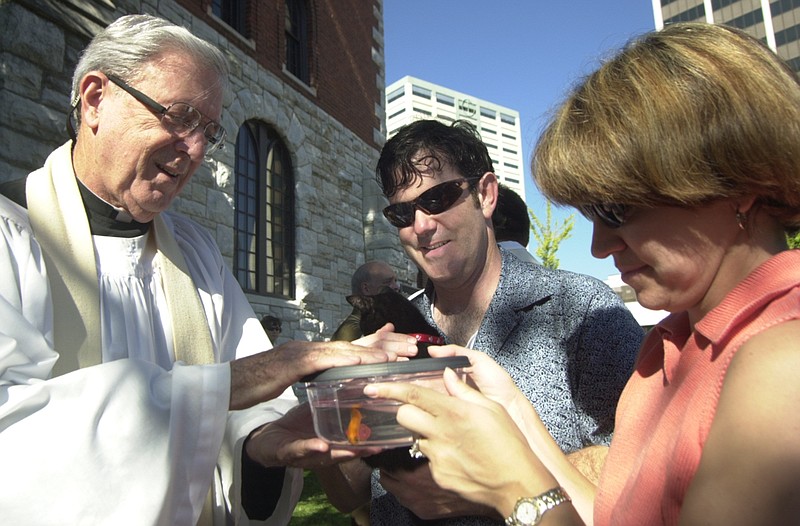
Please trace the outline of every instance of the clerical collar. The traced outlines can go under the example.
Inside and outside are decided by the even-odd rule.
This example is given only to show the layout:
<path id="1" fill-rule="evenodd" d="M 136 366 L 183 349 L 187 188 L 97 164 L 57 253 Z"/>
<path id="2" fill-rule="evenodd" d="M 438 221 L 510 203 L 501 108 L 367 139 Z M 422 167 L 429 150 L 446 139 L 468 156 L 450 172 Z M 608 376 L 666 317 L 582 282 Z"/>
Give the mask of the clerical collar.
<path id="1" fill-rule="evenodd" d="M 114 207 L 99 197 L 86 187 L 81 181 L 77 180 L 78 185 L 89 223 L 92 235 L 132 238 L 145 234 L 150 227 L 150 223 L 141 223 L 136 221 L 125 211 Z"/>

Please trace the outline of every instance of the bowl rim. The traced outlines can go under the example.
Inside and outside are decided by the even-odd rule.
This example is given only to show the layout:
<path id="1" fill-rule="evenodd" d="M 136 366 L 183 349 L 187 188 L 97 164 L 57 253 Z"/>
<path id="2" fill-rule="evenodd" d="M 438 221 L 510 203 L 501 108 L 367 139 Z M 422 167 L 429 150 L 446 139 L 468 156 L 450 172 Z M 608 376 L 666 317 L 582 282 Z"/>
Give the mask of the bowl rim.
<path id="1" fill-rule="evenodd" d="M 451 356 L 453 357 L 412 359 L 412 360 L 338 367 L 331 368 L 321 372 L 306 376 L 301 381 L 308 387 L 314 387 L 312 383 L 346 380 L 379 376 L 387 376 L 401 374 L 411 374 L 437 371 L 441 371 L 448 367 L 452 369 L 467 367 L 471 365 L 469 359 L 465 356 Z"/>

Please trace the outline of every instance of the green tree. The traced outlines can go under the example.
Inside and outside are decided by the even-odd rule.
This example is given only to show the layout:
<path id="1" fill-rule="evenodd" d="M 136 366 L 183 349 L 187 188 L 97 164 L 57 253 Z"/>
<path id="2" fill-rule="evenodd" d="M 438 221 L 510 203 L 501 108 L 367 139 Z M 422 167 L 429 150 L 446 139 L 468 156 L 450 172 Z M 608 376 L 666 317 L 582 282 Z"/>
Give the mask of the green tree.
<path id="1" fill-rule="evenodd" d="M 552 206 L 550 201 L 546 201 L 546 213 L 545 222 L 541 221 L 529 208 L 528 212 L 531 219 L 531 230 L 538 244 L 535 253 L 544 267 L 554 269 L 558 269 L 560 261 L 555 257 L 561 242 L 570 237 L 574 224 L 575 216 L 573 214 L 563 220 L 560 225 L 554 225 L 552 215 Z"/>
<path id="2" fill-rule="evenodd" d="M 789 247 L 792 248 L 800 248 L 800 231 L 794 233 L 794 235 L 787 235 L 787 239 Z"/>

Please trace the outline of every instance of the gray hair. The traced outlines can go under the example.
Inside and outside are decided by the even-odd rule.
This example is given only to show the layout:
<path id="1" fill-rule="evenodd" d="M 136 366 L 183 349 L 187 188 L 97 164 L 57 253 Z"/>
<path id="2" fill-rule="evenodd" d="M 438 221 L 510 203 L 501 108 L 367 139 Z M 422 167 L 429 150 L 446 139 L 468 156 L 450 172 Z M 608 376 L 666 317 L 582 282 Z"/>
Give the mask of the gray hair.
<path id="1" fill-rule="evenodd" d="M 218 74 L 223 92 L 227 89 L 229 68 L 224 55 L 213 45 L 195 36 L 185 28 L 151 15 L 140 14 L 122 16 L 95 36 L 83 52 L 73 74 L 70 106 L 77 104 L 79 97 L 79 83 L 88 72 L 96 70 L 115 75 L 125 80 L 130 80 L 148 63 L 156 59 L 166 51 L 181 51 L 194 61 L 207 67 Z"/>

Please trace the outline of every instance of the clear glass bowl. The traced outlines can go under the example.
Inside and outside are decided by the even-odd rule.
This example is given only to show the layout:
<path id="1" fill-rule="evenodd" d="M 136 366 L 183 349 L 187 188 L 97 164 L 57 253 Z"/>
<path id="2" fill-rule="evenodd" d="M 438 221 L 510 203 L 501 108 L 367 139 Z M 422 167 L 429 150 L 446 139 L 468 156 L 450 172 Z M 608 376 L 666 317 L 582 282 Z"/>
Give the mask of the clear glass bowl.
<path id="1" fill-rule="evenodd" d="M 304 380 L 302 386 L 306 391 L 312 413 L 315 431 L 318 436 L 337 447 L 354 449 L 366 447 L 396 447 L 411 445 L 414 438 L 411 433 L 396 422 L 396 412 L 401 403 L 393 400 L 368 398 L 362 392 L 367 384 L 391 382 L 404 382 L 417 384 L 446 393 L 442 377 L 445 368 L 451 368 L 464 379 L 466 375 L 463 370 L 471 364 L 465 356 L 443 358 L 428 358 L 405 361 L 332 368 Z"/>

